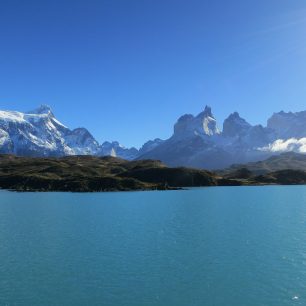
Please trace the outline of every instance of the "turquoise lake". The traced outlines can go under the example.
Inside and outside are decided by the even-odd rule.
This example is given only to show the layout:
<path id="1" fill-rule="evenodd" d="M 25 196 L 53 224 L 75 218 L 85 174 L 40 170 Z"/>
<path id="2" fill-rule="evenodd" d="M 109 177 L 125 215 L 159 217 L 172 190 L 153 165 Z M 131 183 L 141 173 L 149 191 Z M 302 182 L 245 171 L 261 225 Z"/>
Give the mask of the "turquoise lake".
<path id="1" fill-rule="evenodd" d="M 264 187 L 216 187 L 174 191 L 99 193 L 20 193 L 0 191 L 0 305 L 18 305 L 37 306 L 47 305 L 160 306 L 231 305 L 235 306 L 258 305 L 306 305 L 306 186 L 268 186 Z"/>

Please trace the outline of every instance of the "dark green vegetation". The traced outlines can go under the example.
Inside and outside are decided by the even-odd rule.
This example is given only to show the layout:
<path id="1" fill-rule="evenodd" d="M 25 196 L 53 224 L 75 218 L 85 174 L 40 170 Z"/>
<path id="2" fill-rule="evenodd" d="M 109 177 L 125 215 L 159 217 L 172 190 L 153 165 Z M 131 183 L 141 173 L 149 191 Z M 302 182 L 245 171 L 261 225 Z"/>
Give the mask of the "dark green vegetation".
<path id="1" fill-rule="evenodd" d="M 259 175 L 266 174 L 272 172 L 289 169 L 294 170 L 299 170 L 306 171 L 306 154 L 302 154 L 291 152 L 287 152 L 289 153 L 284 153 L 279 155 L 273 156 L 265 160 L 256 162 L 252 162 L 245 164 L 236 164 L 222 171 L 219 171 L 220 174 L 228 176 L 228 174 L 232 174 L 237 173 L 242 171 L 242 169 L 246 169 L 255 175 Z"/>
<path id="2" fill-rule="evenodd" d="M 183 168 L 169 168 L 160 162 L 151 160 L 127 161 L 118 158 L 108 157 L 76 156 L 57 158 L 34 158 L 18 157 L 11 155 L 0 155 L 0 188 L 21 191 L 70 191 L 81 192 L 98 191 L 135 190 L 174 189 L 182 187 L 201 186 L 208 186 L 241 184 L 232 180 L 222 179 L 214 173 L 202 170 Z"/>
<path id="3" fill-rule="evenodd" d="M 65 191 L 84 192 L 99 191 L 160 190 L 176 189 L 183 187 L 218 186 L 228 186 L 274 184 L 306 184 L 306 155 L 287 153 L 278 156 L 272 157 L 264 161 L 240 165 L 234 165 L 229 168 L 215 173 L 208 171 L 189 168 L 169 168 L 159 161 L 150 160 L 128 161 L 122 159 L 111 157 L 76 156 L 58 158 L 35 158 L 19 157 L 11 155 L 0 155 L 0 188 L 21 191 Z"/>
<path id="4" fill-rule="evenodd" d="M 239 180 L 243 184 L 249 185 L 256 184 L 283 184 L 287 185 L 296 184 L 306 184 L 306 155 L 291 152 L 271 157 L 263 161 L 254 162 L 242 165 L 234 165 L 224 170 L 218 172 L 220 176 L 230 180 Z"/>

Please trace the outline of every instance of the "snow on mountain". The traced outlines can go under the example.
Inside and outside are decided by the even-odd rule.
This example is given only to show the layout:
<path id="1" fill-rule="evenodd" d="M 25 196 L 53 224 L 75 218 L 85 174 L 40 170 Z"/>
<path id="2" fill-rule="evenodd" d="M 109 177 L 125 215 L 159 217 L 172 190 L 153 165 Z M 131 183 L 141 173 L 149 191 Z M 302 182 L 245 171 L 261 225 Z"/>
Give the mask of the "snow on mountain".
<path id="1" fill-rule="evenodd" d="M 169 138 L 145 153 L 140 152 L 138 159 L 144 159 L 148 158 L 161 160 L 169 166 L 184 166 L 208 168 L 217 167 L 225 161 L 226 153 L 222 147 L 217 144 L 223 142 L 216 120 L 213 115 L 210 107 L 206 105 L 204 111 L 195 116 L 188 114 L 181 116 L 175 124 L 173 135 Z"/>
<path id="2" fill-rule="evenodd" d="M 275 113 L 268 119 L 267 126 L 257 125 L 253 126 L 244 119 L 236 112 L 232 113 L 224 120 L 222 133 L 219 131 L 215 117 L 213 115 L 210 107 L 206 106 L 203 112 L 195 116 L 187 114 L 180 117 L 174 126 L 174 133 L 170 138 L 155 146 L 150 150 L 144 152 L 140 151 L 139 159 L 147 158 L 158 159 L 171 166 L 187 166 L 205 168 L 209 169 L 226 167 L 234 163 L 242 163 L 261 160 L 266 158 L 274 154 L 291 151 L 302 153 L 306 153 L 306 111 L 294 113 L 290 112 L 283 112 Z"/>
<path id="3" fill-rule="evenodd" d="M 203 112 L 201 112 L 196 118 L 196 122 L 197 120 L 200 124 L 200 130 L 197 131 L 201 134 L 204 132 L 204 135 L 212 136 L 218 134 L 220 134 L 220 130 L 218 129 L 216 120 L 213 115 L 211 109 L 211 107 L 207 106 L 206 106 Z"/>
<path id="4" fill-rule="evenodd" d="M 104 156 L 108 156 L 119 157 L 127 160 L 131 160 L 135 159 L 138 155 L 138 151 L 135 147 L 130 148 L 126 148 L 118 143 L 117 141 L 111 142 L 106 141 L 100 146 L 99 150 L 98 155 Z"/>
<path id="5" fill-rule="evenodd" d="M 209 106 L 206 106 L 203 112 L 199 113 L 195 118 L 192 114 L 187 114 L 180 117 L 174 126 L 174 137 L 183 139 L 184 138 L 193 137 L 194 135 L 205 136 L 211 136 L 221 134 L 217 126 L 216 120 L 213 115 Z"/>
<path id="6" fill-rule="evenodd" d="M 299 136 L 299 138 L 306 137 L 306 112 L 292 113 L 287 113 L 281 112 L 273 115 L 268 121 L 267 128 L 260 125 L 252 126 L 236 112 L 232 113 L 223 123 L 223 132 L 219 131 L 216 120 L 213 115 L 210 107 L 206 106 L 204 111 L 196 116 L 190 114 L 182 115 L 174 125 L 174 132 L 172 136 L 156 147 L 149 151 L 142 153 L 141 150 L 139 159 L 148 158 L 159 159 L 171 166 L 188 166 L 212 169 L 225 167 L 235 163 L 241 163 L 263 159 L 276 152 L 282 152 L 288 150 L 295 150 L 301 153 L 304 149 L 303 144 L 303 139 L 298 140 L 288 139 Z"/>
<path id="7" fill-rule="evenodd" d="M 52 112 L 45 106 L 43 106 L 32 112 L 24 113 L 13 111 L 0 111 L 0 125 L 1 135 L 6 135 L 6 142 L 11 144 L 6 148 L 1 148 L 1 152 L 8 150 L 8 153 L 14 153 L 20 155 L 37 155 L 41 156 L 48 155 L 64 155 L 67 150 L 62 139 L 68 129 L 55 121 Z"/>
<path id="8" fill-rule="evenodd" d="M 86 128 L 79 128 L 71 130 L 56 119 L 50 107 L 45 104 L 36 109 L 25 113 L 14 111 L 0 111 L 0 153 L 11 153 L 19 155 L 34 156 L 53 156 L 76 155 L 103 155 L 103 149 Z M 120 148 L 119 143 L 114 148 L 116 156 L 125 157 L 129 157 L 127 153 L 128 149 Z M 134 152 L 135 148 L 130 152 Z"/>
<path id="9" fill-rule="evenodd" d="M 99 148 L 99 144 L 95 139 L 89 132 L 87 129 L 83 128 L 77 128 L 73 130 L 68 132 L 65 136 L 65 143 L 66 143 L 68 147 L 72 148 L 73 152 L 72 154 L 75 155 L 97 155 L 100 149 Z"/>
<path id="10" fill-rule="evenodd" d="M 267 127 L 260 125 L 252 126 L 236 112 L 232 113 L 223 122 L 223 132 L 219 130 L 216 120 L 209 105 L 196 116 L 189 114 L 181 116 L 174 125 L 173 135 L 169 139 L 163 140 L 158 138 L 148 141 L 138 150 L 134 148 L 126 148 L 117 142 L 104 142 L 101 146 L 86 128 L 70 129 L 57 120 L 49 106 L 43 105 L 37 109 L 26 113 L 14 111 L 0 111 L 0 153 L 13 153 L 18 155 L 35 156 L 91 155 L 103 156 L 108 155 L 119 157 L 129 160 L 138 159 L 158 159 L 170 166 L 185 166 L 212 169 L 226 167 L 234 163 L 242 163 L 264 159 L 271 155 L 289 151 L 293 151 L 306 154 L 306 111 L 294 113 L 279 112 L 274 114 L 268 119 Z"/>

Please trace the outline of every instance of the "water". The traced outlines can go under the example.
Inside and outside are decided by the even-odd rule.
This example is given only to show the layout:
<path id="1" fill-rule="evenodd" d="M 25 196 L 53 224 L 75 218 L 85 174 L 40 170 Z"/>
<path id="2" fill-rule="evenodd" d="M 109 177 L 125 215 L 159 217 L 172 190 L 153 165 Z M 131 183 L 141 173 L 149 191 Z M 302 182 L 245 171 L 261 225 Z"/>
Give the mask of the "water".
<path id="1" fill-rule="evenodd" d="M 183 191 L 74 194 L 68 193 L 24 193 L 0 192 L 0 305 L 58 305 L 149 306 L 153 305 L 168 306 L 217 305 L 306 305 L 306 186 L 275 186 L 271 187 L 224 187 L 195 189 Z"/>

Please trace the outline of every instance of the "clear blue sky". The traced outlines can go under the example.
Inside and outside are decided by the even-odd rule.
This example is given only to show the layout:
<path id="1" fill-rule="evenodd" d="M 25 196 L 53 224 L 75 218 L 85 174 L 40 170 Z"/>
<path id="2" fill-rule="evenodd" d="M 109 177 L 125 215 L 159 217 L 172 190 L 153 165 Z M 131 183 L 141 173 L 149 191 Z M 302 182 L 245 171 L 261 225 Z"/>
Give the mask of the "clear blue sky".
<path id="1" fill-rule="evenodd" d="M 147 140 L 157 137 L 165 138 L 171 135 L 174 122 L 183 113 L 199 113 L 206 104 L 210 104 L 221 128 L 224 119 L 230 112 L 237 111 L 251 123 L 264 123 L 273 111 L 286 110 L 306 110 L 306 0 L 225 0 L 221 1 L 189 0 L 95 0 L 36 0 L 0 0 L 0 109 L 30 110 L 42 103 L 50 104 L 59 119 L 71 128 L 86 126 L 99 141 L 117 140 L 127 146 L 139 146 Z"/>

